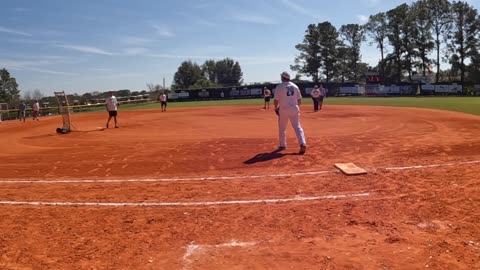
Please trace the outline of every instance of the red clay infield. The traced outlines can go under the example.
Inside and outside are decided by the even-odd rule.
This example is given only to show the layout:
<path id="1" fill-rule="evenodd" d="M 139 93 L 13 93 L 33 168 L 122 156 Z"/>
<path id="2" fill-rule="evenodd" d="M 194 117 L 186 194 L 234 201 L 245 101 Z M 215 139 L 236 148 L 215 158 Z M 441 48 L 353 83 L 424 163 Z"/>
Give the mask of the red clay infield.
<path id="1" fill-rule="evenodd" d="M 0 122 L 0 269 L 427 269 L 480 269 L 480 117 L 458 113 L 422 109 L 351 106 L 326 106 L 322 112 L 312 113 L 310 106 L 302 106 L 302 123 L 307 137 L 308 149 L 305 155 L 297 155 L 298 148 L 292 128 L 288 129 L 288 149 L 282 152 L 273 152 L 278 147 L 276 116 L 273 112 L 250 106 L 169 109 L 165 114 L 159 110 L 119 111 L 119 129 L 103 129 L 106 113 L 72 115 L 77 132 L 58 136 L 55 131 L 62 121 L 58 116 L 26 121 Z M 334 169 L 334 163 L 352 162 L 368 170 L 368 175 L 346 177 Z"/>

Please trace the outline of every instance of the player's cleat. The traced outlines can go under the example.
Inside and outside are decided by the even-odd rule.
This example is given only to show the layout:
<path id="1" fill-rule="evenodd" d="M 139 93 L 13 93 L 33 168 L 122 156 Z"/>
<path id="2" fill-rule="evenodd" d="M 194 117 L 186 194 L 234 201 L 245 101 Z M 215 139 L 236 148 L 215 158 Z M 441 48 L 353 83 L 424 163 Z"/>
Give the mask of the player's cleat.
<path id="1" fill-rule="evenodd" d="M 285 150 L 287 148 L 283 146 L 280 146 L 276 149 L 279 151 Z"/>
<path id="2" fill-rule="evenodd" d="M 305 145 L 301 145 L 300 147 L 299 154 L 303 154 L 301 155 L 305 154 L 306 150 L 306 146 Z"/>
<path id="3" fill-rule="evenodd" d="M 116 125 L 115 128 L 119 128 L 120 127 Z"/>

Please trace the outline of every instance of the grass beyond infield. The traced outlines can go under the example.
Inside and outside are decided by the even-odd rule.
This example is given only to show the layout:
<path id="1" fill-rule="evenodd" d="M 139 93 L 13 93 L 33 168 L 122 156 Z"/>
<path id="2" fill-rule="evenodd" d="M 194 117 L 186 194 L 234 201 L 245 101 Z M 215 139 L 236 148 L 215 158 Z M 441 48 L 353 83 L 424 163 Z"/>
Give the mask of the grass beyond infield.
<path id="1" fill-rule="evenodd" d="M 462 112 L 471 114 L 480 115 L 480 97 L 330 97 L 325 100 L 325 105 L 355 105 L 378 106 L 411 107 L 436 109 Z M 218 106 L 256 105 L 261 109 L 263 106 L 263 99 L 237 99 L 235 100 L 196 101 L 186 102 L 168 102 L 168 108 L 191 107 Z M 150 104 L 124 107 L 123 110 L 151 109 L 160 108 L 160 103 L 152 103 Z M 311 104 L 312 102 L 310 98 L 303 98 L 303 104 Z M 273 100 L 270 104 L 273 106 Z"/>

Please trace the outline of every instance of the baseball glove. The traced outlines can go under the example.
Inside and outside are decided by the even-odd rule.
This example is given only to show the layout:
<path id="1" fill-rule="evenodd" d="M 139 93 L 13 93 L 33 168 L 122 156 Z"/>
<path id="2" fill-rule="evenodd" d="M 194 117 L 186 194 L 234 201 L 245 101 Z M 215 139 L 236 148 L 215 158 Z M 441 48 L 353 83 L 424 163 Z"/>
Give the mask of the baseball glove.
<path id="1" fill-rule="evenodd" d="M 279 115 L 279 108 L 275 108 L 275 110 L 274 110 L 278 117 Z"/>

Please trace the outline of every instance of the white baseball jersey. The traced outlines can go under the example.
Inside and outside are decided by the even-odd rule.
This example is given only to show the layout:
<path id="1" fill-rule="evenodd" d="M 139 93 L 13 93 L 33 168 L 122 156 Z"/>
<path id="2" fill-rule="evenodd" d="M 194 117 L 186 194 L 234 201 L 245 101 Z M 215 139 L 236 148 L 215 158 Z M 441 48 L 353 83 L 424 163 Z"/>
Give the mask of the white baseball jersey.
<path id="1" fill-rule="evenodd" d="M 275 99 L 276 101 L 277 99 L 280 110 L 299 110 L 298 104 L 298 100 L 303 98 L 302 97 L 301 93 L 297 85 L 291 82 L 283 82 L 277 86 L 275 90 Z"/>
<path id="2" fill-rule="evenodd" d="M 167 101 L 167 96 L 164 94 L 163 93 L 160 97 L 160 101 L 165 102 Z"/>
<path id="3" fill-rule="evenodd" d="M 311 96 L 314 98 L 319 98 L 321 94 L 319 89 L 318 88 L 314 88 L 311 93 Z"/>
<path id="4" fill-rule="evenodd" d="M 39 111 L 40 107 L 39 109 L 39 104 L 40 103 L 36 102 L 33 104 L 33 111 Z"/>
<path id="5" fill-rule="evenodd" d="M 265 89 L 264 92 L 264 97 L 271 97 L 271 91 L 269 89 Z"/>
<path id="6" fill-rule="evenodd" d="M 108 112 L 109 111 L 117 111 L 118 107 L 118 102 L 115 96 L 110 96 L 112 97 L 107 97 L 105 104 L 106 104 Z"/>

